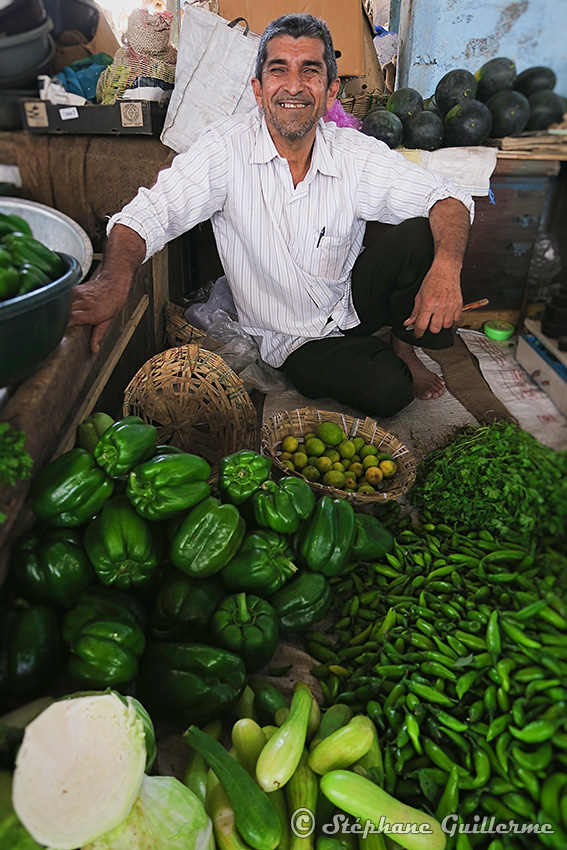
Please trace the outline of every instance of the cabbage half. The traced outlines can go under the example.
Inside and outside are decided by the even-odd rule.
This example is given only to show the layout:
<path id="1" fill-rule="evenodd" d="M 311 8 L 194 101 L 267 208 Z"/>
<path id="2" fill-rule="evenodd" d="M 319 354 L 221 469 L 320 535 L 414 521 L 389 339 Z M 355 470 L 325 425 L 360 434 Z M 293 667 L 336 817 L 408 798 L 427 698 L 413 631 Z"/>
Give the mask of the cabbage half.
<path id="1" fill-rule="evenodd" d="M 152 761 L 155 754 L 155 744 L 149 716 L 136 700 L 111 692 L 80 695 L 53 703 L 26 727 L 22 744 L 18 752 L 13 782 L 13 806 L 20 820 L 36 841 L 58 850 L 74 850 L 118 826 L 128 815 L 140 791 L 147 763 Z"/>
<path id="2" fill-rule="evenodd" d="M 144 778 L 139 796 L 127 818 L 117 827 L 86 846 L 82 850 L 214 850 L 215 846 L 211 822 L 206 813 L 202 803 L 194 793 L 173 777 L 157 776 Z"/>

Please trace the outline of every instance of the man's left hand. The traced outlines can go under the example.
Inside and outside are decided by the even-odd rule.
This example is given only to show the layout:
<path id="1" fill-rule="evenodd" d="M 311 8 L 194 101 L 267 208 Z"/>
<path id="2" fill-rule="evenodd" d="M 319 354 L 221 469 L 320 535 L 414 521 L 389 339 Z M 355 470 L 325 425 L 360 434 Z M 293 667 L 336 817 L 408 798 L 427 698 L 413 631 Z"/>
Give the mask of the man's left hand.
<path id="1" fill-rule="evenodd" d="M 442 329 L 451 327 L 460 317 L 463 306 L 463 302 L 460 285 L 460 270 L 455 269 L 454 265 L 435 259 L 424 280 L 416 297 L 411 315 L 404 321 L 404 326 L 414 325 L 413 334 L 416 338 L 422 337 L 426 330 L 438 334 Z"/>

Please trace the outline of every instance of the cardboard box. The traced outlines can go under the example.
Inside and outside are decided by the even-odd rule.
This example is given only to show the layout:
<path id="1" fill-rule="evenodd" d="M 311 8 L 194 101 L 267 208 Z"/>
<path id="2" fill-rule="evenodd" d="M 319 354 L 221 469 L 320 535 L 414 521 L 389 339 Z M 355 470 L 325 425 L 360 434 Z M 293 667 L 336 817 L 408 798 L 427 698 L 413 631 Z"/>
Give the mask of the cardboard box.
<path id="1" fill-rule="evenodd" d="M 369 28 L 369 22 L 363 11 L 361 0 L 219 0 L 219 14 L 229 21 L 239 17 L 245 17 L 252 31 L 262 34 L 267 24 L 276 18 L 289 13 L 308 13 L 326 21 L 332 36 L 336 52 L 339 76 L 360 76 L 366 74 L 363 43 L 363 28 Z"/>
<path id="2" fill-rule="evenodd" d="M 145 101 L 123 101 L 110 105 L 69 106 L 57 105 L 38 99 L 21 99 L 20 104 L 23 128 L 30 133 L 42 134 L 65 134 L 134 134 L 159 135 L 163 127 L 167 110 L 167 104 Z"/>

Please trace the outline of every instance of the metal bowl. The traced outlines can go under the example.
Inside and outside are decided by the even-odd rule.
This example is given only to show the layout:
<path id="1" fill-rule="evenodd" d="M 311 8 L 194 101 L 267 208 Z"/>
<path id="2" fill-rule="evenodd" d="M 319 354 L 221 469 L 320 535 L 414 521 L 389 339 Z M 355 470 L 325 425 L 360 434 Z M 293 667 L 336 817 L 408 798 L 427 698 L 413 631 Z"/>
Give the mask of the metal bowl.
<path id="1" fill-rule="evenodd" d="M 48 17 L 41 25 L 33 29 L 0 39 L 0 78 L 12 78 L 17 75 L 25 74 L 40 63 L 46 60 L 52 50 L 53 40 L 49 34 L 53 28 L 53 21 Z"/>
<path id="2" fill-rule="evenodd" d="M 0 197 L 0 212 L 19 215 L 30 225 L 34 237 L 54 251 L 65 253 L 77 259 L 82 270 L 81 281 L 86 276 L 92 263 L 93 251 L 92 244 L 87 234 L 73 219 L 58 211 L 39 203 L 17 198 L 5 197 Z"/>

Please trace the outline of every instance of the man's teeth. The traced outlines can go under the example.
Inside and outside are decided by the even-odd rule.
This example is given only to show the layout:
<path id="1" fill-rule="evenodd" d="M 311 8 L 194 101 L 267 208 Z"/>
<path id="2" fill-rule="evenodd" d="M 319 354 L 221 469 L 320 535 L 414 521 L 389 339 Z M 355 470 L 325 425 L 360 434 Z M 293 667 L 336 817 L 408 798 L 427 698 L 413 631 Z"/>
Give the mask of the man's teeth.
<path id="1" fill-rule="evenodd" d="M 304 108 L 308 105 L 304 103 L 285 103 L 285 102 L 280 104 L 281 107 L 294 109 L 297 108 Z"/>

